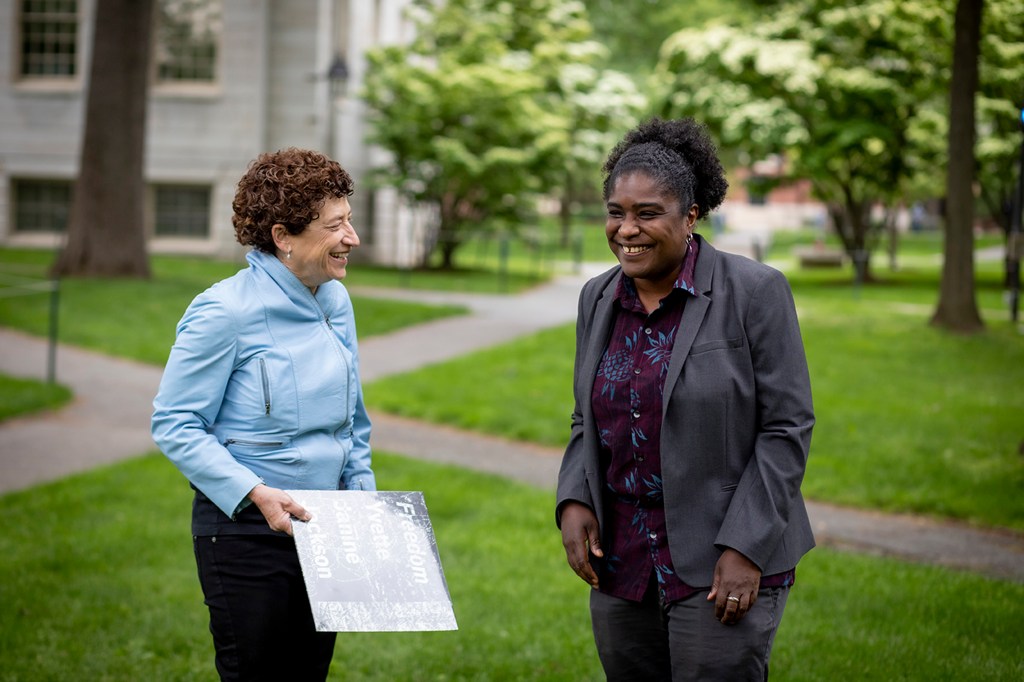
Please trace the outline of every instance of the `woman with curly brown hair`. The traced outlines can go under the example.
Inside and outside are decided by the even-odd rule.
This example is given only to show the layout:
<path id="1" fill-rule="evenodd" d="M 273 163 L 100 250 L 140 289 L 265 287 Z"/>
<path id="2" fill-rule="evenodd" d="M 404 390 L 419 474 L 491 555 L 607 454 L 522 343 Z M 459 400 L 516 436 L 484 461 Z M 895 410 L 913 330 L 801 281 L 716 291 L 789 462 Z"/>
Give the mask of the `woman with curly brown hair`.
<path id="1" fill-rule="evenodd" d="M 223 680 L 325 679 L 336 643 L 334 633 L 316 633 L 291 531 L 291 518 L 307 520 L 310 514 L 283 491 L 289 489 L 376 489 L 369 444 L 370 428 L 360 385 L 355 320 L 349 295 L 339 280 L 346 275 L 349 255 L 359 244 L 348 200 L 353 191 L 351 177 L 334 161 L 314 151 L 290 149 L 258 156 L 240 180 L 233 204 L 233 222 L 238 242 L 253 249 L 247 254 L 248 267 L 197 296 L 182 316 L 154 405 L 152 428 L 154 440 L 194 487 L 192 531 L 200 581 L 209 611 L 218 672 Z"/>
<path id="2" fill-rule="evenodd" d="M 664 121 L 653 119 L 632 130 L 610 154 L 605 165 L 606 237 L 619 265 L 585 284 L 578 307 L 573 425 L 559 476 L 556 512 L 569 565 L 591 587 L 590 608 L 597 651 L 609 680 L 766 680 L 769 655 L 800 557 L 815 544 L 800 491 L 814 420 L 807 367 L 793 299 L 782 273 L 744 257 L 717 251 L 694 231 L 698 221 L 721 204 L 728 186 L 714 146 L 703 127 L 691 120 Z"/>

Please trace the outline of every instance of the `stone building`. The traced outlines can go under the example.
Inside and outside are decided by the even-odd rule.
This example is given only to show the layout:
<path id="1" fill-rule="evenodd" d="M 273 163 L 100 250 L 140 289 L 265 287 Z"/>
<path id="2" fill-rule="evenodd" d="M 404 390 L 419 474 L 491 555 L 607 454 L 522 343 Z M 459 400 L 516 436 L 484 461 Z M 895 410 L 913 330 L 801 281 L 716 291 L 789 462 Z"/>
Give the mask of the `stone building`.
<path id="1" fill-rule="evenodd" d="M 261 152 L 292 146 L 319 149 L 338 159 L 355 178 L 357 191 L 351 201 L 365 256 L 382 263 L 408 263 L 415 257 L 416 212 L 404 209 L 392 189 L 371 190 L 363 179 L 382 153 L 366 144 L 363 104 L 358 98 L 366 68 L 365 51 L 372 46 L 408 40 L 412 29 L 402 13 L 409 0 L 156 0 L 146 148 L 147 217 L 145 227 L 150 251 L 232 257 L 240 253 L 230 222 L 234 186 L 251 159 Z M 0 0 L 0 245 L 57 247 L 64 229 L 77 170 L 84 119 L 84 103 L 96 0 Z"/>

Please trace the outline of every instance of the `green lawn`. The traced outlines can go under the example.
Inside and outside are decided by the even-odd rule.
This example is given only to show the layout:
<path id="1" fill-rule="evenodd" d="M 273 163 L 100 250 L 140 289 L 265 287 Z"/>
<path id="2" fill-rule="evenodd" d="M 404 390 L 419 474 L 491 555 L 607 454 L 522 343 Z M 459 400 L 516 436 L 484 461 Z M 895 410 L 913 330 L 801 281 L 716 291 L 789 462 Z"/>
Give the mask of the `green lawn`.
<path id="1" fill-rule="evenodd" d="M 979 264 L 978 301 L 989 326 L 985 333 L 968 337 L 947 334 L 926 324 L 934 308 L 938 279 L 935 265 L 905 268 L 895 273 L 877 267 L 878 284 L 856 288 L 846 271 L 791 272 L 811 373 L 817 418 L 807 475 L 803 488 L 808 497 L 837 503 L 896 511 L 917 512 L 1024 530 L 1024 463 L 1018 451 L 1024 441 L 1024 390 L 1024 339 L 1010 324 L 1000 296 L 998 264 Z M 569 427 L 574 328 L 568 325 L 417 371 L 378 380 L 365 387 L 367 404 L 374 409 L 554 446 L 564 445 Z"/>
<path id="2" fill-rule="evenodd" d="M 985 334 L 963 338 L 927 327 L 938 281 L 929 248 L 922 248 L 898 274 L 875 268 L 887 283 L 854 289 L 848 272 L 792 272 L 811 367 L 818 419 L 805 489 L 811 497 L 884 508 L 907 509 L 1020 528 L 1022 523 L 1019 384 L 1024 347 L 1001 307 L 997 268 L 981 265 L 979 300 L 990 326 Z M 212 648 L 189 543 L 189 486 L 166 460 L 154 454 L 0 498 L 6 529 L 0 542 L 0 681 L 68 679 L 213 680 Z M 374 464 L 382 489 L 425 491 L 460 628 L 457 632 L 340 635 L 332 680 L 600 680 L 586 609 L 587 588 L 568 570 L 552 518 L 552 492 L 479 473 L 378 453 Z M 773 653 L 772 678 L 788 680 L 1006 680 L 1024 677 L 1019 641 L 1024 585 L 959 572 L 818 548 L 804 560 Z M 414 414 L 517 438 L 561 445 L 568 430 L 573 330 L 568 325 L 463 359 L 367 386 L 370 407 Z M 79 296 L 62 331 L 116 307 L 150 302 L 146 315 L 115 311 L 96 333 L 105 350 L 135 357 L 116 336 L 138 336 L 141 326 L 173 324 L 194 292 L 238 268 L 196 259 L 155 259 L 156 283 L 71 282 L 63 296 Z M 33 330 L 46 306 L 37 300 L 32 311 L 0 298 L 0 323 Z M 362 336 L 373 323 L 370 302 L 356 301 Z M 146 353 L 170 340 L 158 333 Z"/>
<path id="3" fill-rule="evenodd" d="M 927 326 L 938 288 L 939 234 L 925 233 L 903 239 L 900 270 L 891 273 L 877 254 L 873 268 L 877 283 L 855 287 L 849 270 L 789 270 L 801 318 L 812 375 L 818 419 L 804 491 L 809 497 L 838 503 L 951 517 L 988 525 L 1024 529 L 1024 464 L 1018 452 L 1024 437 L 1019 416 L 1024 408 L 1024 393 L 1018 389 L 1024 363 L 1024 342 L 1010 324 L 1002 298 L 1000 262 L 978 262 L 977 297 L 989 329 L 971 338 L 951 335 Z M 370 408 L 556 446 L 564 444 L 571 405 L 573 331 L 569 325 L 405 375 L 386 378 L 365 387 Z M 74 280 L 63 283 L 61 339 L 158 364 L 164 360 L 178 318 L 192 296 L 214 281 L 235 271 L 240 265 L 199 259 L 154 257 L 155 278 L 149 282 Z M 357 297 L 355 304 L 362 338 L 455 310 Z M 39 294 L 0 298 L 0 324 L 45 333 L 46 297 Z M 41 276 L 51 253 L 0 250 L 4 272 Z M 813 233 L 779 234 L 769 258 L 784 260 L 794 247 L 813 237 Z M 456 287 L 462 273 L 430 276 Z M 590 248 L 596 247 L 600 230 L 591 225 Z M 0 386 L 9 403 L 11 391 Z"/>
<path id="4" fill-rule="evenodd" d="M 0 680 L 214 680 L 211 643 L 188 534 L 190 491 L 183 478 L 160 455 L 153 454 L 0 498 L 6 529 L 0 540 Z M 377 453 L 375 465 L 381 489 L 424 491 L 459 624 L 457 632 L 340 634 L 332 674 L 332 680 L 602 680 L 590 633 L 586 587 L 567 567 L 552 517 L 552 493 L 490 475 Z M 928 566 L 847 554 L 819 547 L 804 560 L 775 645 L 772 668 L 775 680 L 1011 680 L 1024 674 L 1019 640 L 1024 586 Z"/>
<path id="5" fill-rule="evenodd" d="M 28 414 L 42 410 L 59 408 L 71 400 L 72 395 L 69 389 L 63 385 L 13 377 L 0 374 L 0 421 L 23 414 Z"/>
<path id="6" fill-rule="evenodd" d="M 989 327 L 985 333 L 964 338 L 928 327 L 938 288 L 939 236 L 927 233 L 903 239 L 900 269 L 891 273 L 880 255 L 873 263 L 878 284 L 855 287 L 849 270 L 788 270 L 799 308 L 811 370 L 818 419 L 804 491 L 812 498 L 843 504 L 952 517 L 983 524 L 1024 529 L 1024 464 L 1018 453 L 1024 436 L 1019 417 L 1024 409 L 1024 393 L 1017 388 L 1024 376 L 1024 343 L 1010 324 L 1000 288 L 1000 262 L 978 262 L 978 301 Z M 564 442 L 571 405 L 572 328 L 562 327 L 406 375 L 386 378 L 366 386 L 368 405 L 373 409 L 558 446 Z M 153 282 L 70 281 L 62 288 L 61 339 L 160 364 L 166 356 L 176 322 L 188 300 L 211 283 L 236 270 L 240 265 L 199 259 L 157 257 Z M 356 312 L 362 338 L 456 310 L 356 297 Z M 0 324 L 45 333 L 45 295 L 0 298 Z M 51 254 L 44 252 L 0 250 L 0 262 L 6 270 L 41 275 Z M 777 236 L 769 258 L 784 261 L 794 247 L 813 237 L 807 232 Z M 451 288 L 462 279 L 462 272 L 451 275 L 430 274 Z"/>

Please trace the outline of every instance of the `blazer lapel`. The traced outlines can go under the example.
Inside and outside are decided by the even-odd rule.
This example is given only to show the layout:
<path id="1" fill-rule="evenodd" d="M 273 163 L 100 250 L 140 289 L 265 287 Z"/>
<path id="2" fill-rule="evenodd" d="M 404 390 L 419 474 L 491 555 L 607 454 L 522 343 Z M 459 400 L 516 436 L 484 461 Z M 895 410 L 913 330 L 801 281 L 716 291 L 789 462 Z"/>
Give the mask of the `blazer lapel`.
<path id="1" fill-rule="evenodd" d="M 620 275 L 612 277 L 603 289 L 599 293 L 594 305 L 591 327 L 588 331 L 588 340 L 581 369 L 582 389 L 581 395 L 587 398 L 582 402 L 589 413 L 591 402 L 587 397 L 591 395 L 596 378 L 597 367 L 604 353 L 612 327 L 614 296 Z"/>
<path id="2" fill-rule="evenodd" d="M 664 384 L 666 388 L 663 394 L 663 420 L 667 412 L 668 404 L 672 391 L 669 387 L 673 386 L 680 376 L 683 366 L 711 303 L 711 286 L 715 263 L 717 257 L 715 249 L 699 235 L 694 234 L 699 246 L 698 258 L 694 274 L 696 295 L 686 301 L 671 356 Z"/>

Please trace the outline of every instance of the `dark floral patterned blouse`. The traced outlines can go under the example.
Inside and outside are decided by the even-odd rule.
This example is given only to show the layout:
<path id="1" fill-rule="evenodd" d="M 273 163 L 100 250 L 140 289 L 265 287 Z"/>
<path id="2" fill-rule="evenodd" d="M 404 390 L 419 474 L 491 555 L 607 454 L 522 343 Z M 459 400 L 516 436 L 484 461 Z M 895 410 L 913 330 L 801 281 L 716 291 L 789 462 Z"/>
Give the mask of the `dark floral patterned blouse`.
<path id="1" fill-rule="evenodd" d="M 601 591 L 614 596 L 640 602 L 655 576 L 663 604 L 678 600 L 711 587 L 686 585 L 674 572 L 667 539 L 661 471 L 660 437 L 663 388 L 673 346 L 687 298 L 696 296 L 692 285 L 697 253 L 697 242 L 691 242 L 672 292 L 660 301 L 660 306 L 648 315 L 630 278 L 622 276 L 616 292 L 617 307 L 611 337 L 598 368 L 592 396 L 592 404 L 601 444 L 601 455 L 607 484 L 603 541 L 604 561 L 599 563 Z M 762 577 L 761 587 L 790 585 L 795 577 L 795 569 L 782 574 Z"/>

